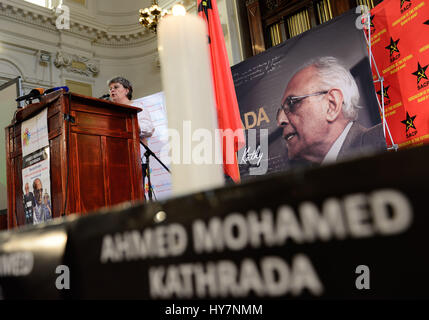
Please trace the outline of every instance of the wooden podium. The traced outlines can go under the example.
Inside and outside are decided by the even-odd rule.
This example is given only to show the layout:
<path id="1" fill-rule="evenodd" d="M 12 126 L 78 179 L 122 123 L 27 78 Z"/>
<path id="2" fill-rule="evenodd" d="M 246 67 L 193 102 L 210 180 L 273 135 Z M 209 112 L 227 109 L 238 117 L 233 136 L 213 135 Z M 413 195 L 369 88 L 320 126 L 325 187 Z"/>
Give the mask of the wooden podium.
<path id="1" fill-rule="evenodd" d="M 48 108 L 48 124 L 50 155 L 51 197 L 53 218 L 74 213 L 84 214 L 99 208 L 133 200 L 144 200 L 144 195 L 140 157 L 139 130 L 137 114 L 142 109 L 71 93 L 60 90 L 42 97 L 40 103 L 34 103 L 18 111 L 13 123 L 6 128 L 7 185 L 8 195 L 8 229 L 25 224 L 22 178 L 21 122 L 34 116 L 45 108 Z"/>

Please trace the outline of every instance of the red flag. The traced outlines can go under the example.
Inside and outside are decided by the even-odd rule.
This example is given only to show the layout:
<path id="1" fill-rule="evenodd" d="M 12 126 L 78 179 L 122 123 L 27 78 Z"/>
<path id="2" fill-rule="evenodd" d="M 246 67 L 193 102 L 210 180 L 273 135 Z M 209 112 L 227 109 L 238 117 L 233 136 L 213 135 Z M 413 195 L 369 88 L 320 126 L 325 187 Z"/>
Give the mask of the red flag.
<path id="1" fill-rule="evenodd" d="M 236 152 L 243 147 L 245 143 L 243 129 L 240 117 L 239 109 L 230 67 L 216 2 L 215 0 L 197 0 L 198 10 L 198 15 L 205 20 L 208 26 L 208 39 L 210 48 L 211 60 L 215 99 L 217 111 L 219 129 L 224 130 L 221 136 L 223 148 L 223 156 L 224 172 L 236 182 L 240 182 L 240 176 L 237 163 Z"/>

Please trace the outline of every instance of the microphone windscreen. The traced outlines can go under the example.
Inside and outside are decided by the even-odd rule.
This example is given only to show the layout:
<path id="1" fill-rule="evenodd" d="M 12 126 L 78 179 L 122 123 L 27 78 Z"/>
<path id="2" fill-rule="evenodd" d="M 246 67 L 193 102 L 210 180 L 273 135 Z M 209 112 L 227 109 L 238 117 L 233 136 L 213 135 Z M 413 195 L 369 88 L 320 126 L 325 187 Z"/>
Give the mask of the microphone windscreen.
<path id="1" fill-rule="evenodd" d="M 57 87 L 51 88 L 46 90 L 45 93 L 46 94 L 62 89 L 66 92 L 70 91 L 68 90 L 70 89 L 66 86 L 60 86 L 62 87 Z"/>
<path id="2" fill-rule="evenodd" d="M 38 94 L 42 95 L 45 91 L 45 89 L 43 88 L 33 88 L 31 92 L 35 94 Z"/>

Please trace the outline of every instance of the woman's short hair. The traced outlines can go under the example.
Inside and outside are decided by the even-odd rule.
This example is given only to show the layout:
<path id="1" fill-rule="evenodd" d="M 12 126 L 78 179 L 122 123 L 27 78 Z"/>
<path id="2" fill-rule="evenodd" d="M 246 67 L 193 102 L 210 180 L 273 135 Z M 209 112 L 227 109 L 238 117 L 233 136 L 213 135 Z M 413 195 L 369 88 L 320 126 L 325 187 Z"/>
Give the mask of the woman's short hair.
<path id="1" fill-rule="evenodd" d="M 119 76 L 112 79 L 108 82 L 108 86 L 109 86 L 113 83 L 118 83 L 122 85 L 125 89 L 128 89 L 127 98 L 130 100 L 132 100 L 133 87 L 132 86 L 130 82 L 130 81 L 125 78 Z"/>

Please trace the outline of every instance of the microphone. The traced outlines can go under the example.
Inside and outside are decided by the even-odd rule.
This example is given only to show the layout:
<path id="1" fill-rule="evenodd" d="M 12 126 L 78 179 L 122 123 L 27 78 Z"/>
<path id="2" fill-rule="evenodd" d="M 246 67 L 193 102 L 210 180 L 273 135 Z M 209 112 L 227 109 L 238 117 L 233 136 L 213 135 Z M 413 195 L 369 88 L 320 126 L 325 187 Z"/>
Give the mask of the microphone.
<path id="1" fill-rule="evenodd" d="M 101 99 L 105 99 L 110 100 L 110 94 L 105 94 L 100 97 L 98 98 Z"/>
<path id="2" fill-rule="evenodd" d="M 44 92 L 44 89 L 42 88 L 34 88 L 26 95 L 21 96 L 16 99 L 17 102 L 24 101 L 22 100 L 27 100 L 40 97 Z"/>
<path id="3" fill-rule="evenodd" d="M 60 87 L 56 87 L 48 89 L 44 92 L 45 95 L 58 90 L 63 89 L 66 91 L 64 92 L 68 92 L 69 90 L 70 89 L 66 86 L 62 86 Z"/>

